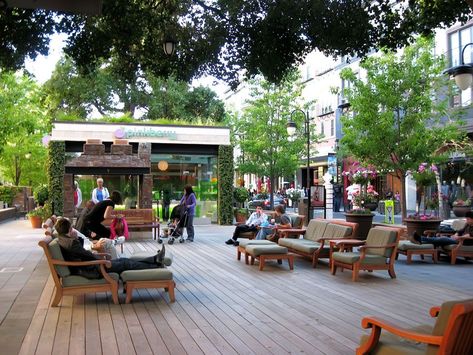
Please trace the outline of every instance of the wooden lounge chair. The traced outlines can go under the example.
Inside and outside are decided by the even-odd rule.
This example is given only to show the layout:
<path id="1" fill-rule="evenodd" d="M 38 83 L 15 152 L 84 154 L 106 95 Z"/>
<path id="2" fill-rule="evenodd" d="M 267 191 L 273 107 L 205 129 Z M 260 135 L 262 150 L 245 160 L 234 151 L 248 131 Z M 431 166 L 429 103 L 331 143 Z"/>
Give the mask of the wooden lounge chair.
<path id="1" fill-rule="evenodd" d="M 105 267 L 110 267 L 110 261 L 106 260 L 98 260 L 83 262 L 72 262 L 64 260 L 60 247 L 56 239 L 52 239 L 48 237 L 40 241 L 38 244 L 44 250 L 55 286 L 55 294 L 50 306 L 54 307 L 58 305 L 63 295 L 74 295 L 86 293 L 105 292 L 110 290 L 114 304 L 119 304 L 118 295 L 118 285 L 119 275 L 115 273 L 107 273 Z M 90 265 L 99 265 L 103 278 L 101 279 L 88 279 L 84 277 L 76 275 L 72 275 L 68 266 L 88 266 Z"/>
<path id="2" fill-rule="evenodd" d="M 447 354 L 473 354 L 473 299 L 458 301 L 451 301 L 443 303 L 441 307 L 433 307 L 430 311 L 430 315 L 437 318 L 436 322 L 433 328 L 429 325 L 408 329 L 397 326 L 387 321 L 372 317 L 363 318 L 362 323 L 362 327 L 366 329 L 371 327 L 371 334 L 363 336 L 360 343 L 360 347 L 356 350 L 357 355 L 368 354 L 436 354 L 442 355 Z M 383 334 L 380 333 L 384 330 Z"/>
<path id="3" fill-rule="evenodd" d="M 341 244 L 339 245 L 340 251 L 332 253 L 331 267 L 332 275 L 336 274 L 337 267 L 345 268 L 352 270 L 352 280 L 357 282 L 359 271 L 363 270 L 371 271 L 376 270 L 387 270 L 391 278 L 395 278 L 394 264 L 397 248 L 400 237 L 403 232 L 401 228 L 389 227 L 375 227 L 370 229 L 366 240 L 366 244 L 360 247 L 358 252 L 343 252 L 346 248 Z"/>

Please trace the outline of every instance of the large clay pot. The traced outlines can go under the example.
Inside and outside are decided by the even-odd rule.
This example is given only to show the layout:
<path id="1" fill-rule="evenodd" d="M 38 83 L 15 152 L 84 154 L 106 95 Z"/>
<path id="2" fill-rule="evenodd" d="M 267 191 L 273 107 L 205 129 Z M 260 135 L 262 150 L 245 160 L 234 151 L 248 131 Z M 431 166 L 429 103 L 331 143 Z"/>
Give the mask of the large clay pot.
<path id="1" fill-rule="evenodd" d="M 452 210 L 456 217 L 465 217 L 465 215 L 467 211 L 471 211 L 471 206 L 453 206 Z"/>
<path id="2" fill-rule="evenodd" d="M 409 219 L 404 219 L 405 226 L 406 224 L 408 236 L 412 236 L 415 232 L 422 236 L 425 230 L 437 230 L 439 227 L 442 220 L 440 219 L 421 220 L 419 219 Z"/>
<path id="3" fill-rule="evenodd" d="M 364 207 L 370 210 L 371 211 L 375 211 L 378 207 L 378 203 L 376 202 L 372 202 L 374 203 L 366 203 L 365 202 Z"/>
<path id="4" fill-rule="evenodd" d="M 370 213 L 370 214 L 345 213 L 346 220 L 347 222 L 351 222 L 358 223 L 358 228 L 357 232 L 354 237 L 354 238 L 358 239 L 365 240 L 372 225 L 374 214 Z"/>
<path id="5" fill-rule="evenodd" d="M 29 216 L 28 219 L 29 219 L 32 226 L 32 228 L 41 228 L 42 224 L 42 218 L 38 216 Z"/>

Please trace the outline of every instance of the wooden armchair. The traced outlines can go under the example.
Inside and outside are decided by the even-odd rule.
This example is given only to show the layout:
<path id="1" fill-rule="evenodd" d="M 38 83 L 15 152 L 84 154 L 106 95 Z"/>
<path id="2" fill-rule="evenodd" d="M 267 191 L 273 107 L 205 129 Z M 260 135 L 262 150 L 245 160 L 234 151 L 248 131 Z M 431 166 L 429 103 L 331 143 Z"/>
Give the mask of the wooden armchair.
<path id="1" fill-rule="evenodd" d="M 107 273 L 104 267 L 110 267 L 110 260 L 99 260 L 83 262 L 72 262 L 64 260 L 60 247 L 56 239 L 45 238 L 37 244 L 43 248 L 55 286 L 55 294 L 50 306 L 54 307 L 58 305 L 63 295 L 73 295 L 87 293 L 103 292 L 110 291 L 114 303 L 118 305 L 118 285 L 119 275 L 114 273 Z M 76 275 L 72 275 L 68 266 L 88 266 L 91 265 L 99 265 L 103 279 L 88 279 L 84 277 Z"/>
<path id="2" fill-rule="evenodd" d="M 370 229 L 366 240 L 366 244 L 360 247 L 358 252 L 344 252 L 345 248 L 342 242 L 338 246 L 341 251 L 332 253 L 331 268 L 332 275 L 335 275 L 338 266 L 352 270 L 352 280 L 357 282 L 359 271 L 363 270 L 371 271 L 376 270 L 387 270 L 391 278 L 395 278 L 394 264 L 398 243 L 402 232 L 402 228 L 388 227 L 376 227 Z"/>
<path id="3" fill-rule="evenodd" d="M 441 307 L 432 307 L 429 314 L 437 319 L 434 327 L 425 326 L 412 329 L 406 329 L 397 326 L 390 322 L 372 317 L 363 318 L 362 323 L 362 327 L 366 329 L 371 327 L 371 334 L 363 336 L 361 340 L 360 345 L 356 352 L 357 355 L 368 354 L 418 354 L 473 354 L 473 299 L 458 301 L 451 301 L 443 303 Z M 383 329 L 390 333 L 381 335 Z"/>

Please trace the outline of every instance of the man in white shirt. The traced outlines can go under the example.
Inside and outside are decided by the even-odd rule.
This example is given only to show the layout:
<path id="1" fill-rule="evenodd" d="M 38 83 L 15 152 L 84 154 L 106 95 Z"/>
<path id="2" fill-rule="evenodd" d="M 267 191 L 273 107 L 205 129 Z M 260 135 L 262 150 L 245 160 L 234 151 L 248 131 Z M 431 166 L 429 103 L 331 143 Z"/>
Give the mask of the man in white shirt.
<path id="1" fill-rule="evenodd" d="M 255 212 L 252 213 L 248 219 L 245 224 L 239 225 L 236 227 L 234 232 L 233 237 L 226 241 L 225 243 L 229 245 L 233 244 L 234 246 L 237 242 L 237 240 L 241 233 L 249 232 L 253 232 L 257 231 L 257 227 L 261 225 L 263 222 L 267 221 L 267 215 L 263 211 L 261 206 L 258 206 Z"/>

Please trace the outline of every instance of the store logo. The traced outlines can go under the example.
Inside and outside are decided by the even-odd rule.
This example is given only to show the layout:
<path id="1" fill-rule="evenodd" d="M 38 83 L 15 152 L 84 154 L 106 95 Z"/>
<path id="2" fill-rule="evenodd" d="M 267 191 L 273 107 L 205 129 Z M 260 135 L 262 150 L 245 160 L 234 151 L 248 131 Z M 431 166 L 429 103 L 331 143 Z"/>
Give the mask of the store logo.
<path id="1" fill-rule="evenodd" d="M 167 138 L 171 140 L 177 140 L 177 133 L 174 131 L 163 130 L 151 128 L 120 128 L 115 130 L 114 134 L 115 138 L 119 139 L 123 139 L 135 137 L 158 137 Z"/>

